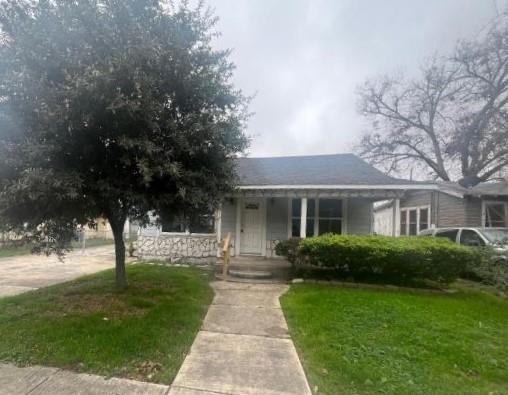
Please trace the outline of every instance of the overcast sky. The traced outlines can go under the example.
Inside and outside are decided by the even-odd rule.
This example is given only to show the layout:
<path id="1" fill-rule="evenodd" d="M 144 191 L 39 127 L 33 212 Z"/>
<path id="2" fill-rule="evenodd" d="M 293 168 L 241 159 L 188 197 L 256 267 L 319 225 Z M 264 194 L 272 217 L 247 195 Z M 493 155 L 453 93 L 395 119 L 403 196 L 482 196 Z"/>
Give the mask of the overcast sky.
<path id="1" fill-rule="evenodd" d="M 216 45 L 233 49 L 232 59 L 237 66 L 235 82 L 247 95 L 256 94 L 250 108 L 254 113 L 247 132 L 254 138 L 249 152 L 251 156 L 289 155 L 348 152 L 368 126 L 356 110 L 356 87 L 367 79 L 382 74 L 401 70 L 411 74 L 416 72 L 421 61 L 435 53 L 448 53 L 459 38 L 471 38 L 496 15 L 496 0 L 208 0 L 219 18 L 218 29 L 222 34 Z M 507 8 L 508 0 L 497 0 L 497 7 L 501 12 Z"/>

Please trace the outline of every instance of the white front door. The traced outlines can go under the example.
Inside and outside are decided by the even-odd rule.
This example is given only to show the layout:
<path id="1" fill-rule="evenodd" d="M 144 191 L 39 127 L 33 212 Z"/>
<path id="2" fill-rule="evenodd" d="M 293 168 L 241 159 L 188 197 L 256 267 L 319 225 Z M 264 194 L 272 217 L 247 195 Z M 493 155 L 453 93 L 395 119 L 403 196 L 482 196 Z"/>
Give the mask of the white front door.
<path id="1" fill-rule="evenodd" d="M 251 254 L 261 254 L 262 246 L 262 236 L 264 223 L 262 213 L 264 212 L 263 199 L 257 198 L 246 198 L 243 202 L 242 216 L 241 221 L 241 232 L 240 253 Z"/>

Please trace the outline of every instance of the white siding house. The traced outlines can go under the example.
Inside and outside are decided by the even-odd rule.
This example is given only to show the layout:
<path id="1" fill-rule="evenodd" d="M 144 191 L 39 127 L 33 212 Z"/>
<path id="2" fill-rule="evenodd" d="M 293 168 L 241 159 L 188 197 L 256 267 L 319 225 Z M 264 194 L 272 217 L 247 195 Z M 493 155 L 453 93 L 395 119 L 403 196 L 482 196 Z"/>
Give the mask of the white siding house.
<path id="1" fill-rule="evenodd" d="M 398 200 L 409 190 L 420 190 L 431 189 L 436 186 L 392 178 L 382 173 L 353 154 L 260 158 L 237 158 L 238 186 L 236 192 L 225 198 L 216 214 L 214 231 L 207 234 L 193 234 L 191 228 L 182 233 L 168 233 L 148 227 L 145 231 L 141 229 L 138 242 L 140 255 L 148 257 L 159 257 L 171 260 L 215 260 L 219 243 L 229 232 L 232 237 L 233 255 L 256 255 L 266 257 L 275 257 L 275 245 L 280 241 L 295 237 L 305 238 L 327 233 L 358 234 L 374 234 L 374 202 L 390 199 Z"/>

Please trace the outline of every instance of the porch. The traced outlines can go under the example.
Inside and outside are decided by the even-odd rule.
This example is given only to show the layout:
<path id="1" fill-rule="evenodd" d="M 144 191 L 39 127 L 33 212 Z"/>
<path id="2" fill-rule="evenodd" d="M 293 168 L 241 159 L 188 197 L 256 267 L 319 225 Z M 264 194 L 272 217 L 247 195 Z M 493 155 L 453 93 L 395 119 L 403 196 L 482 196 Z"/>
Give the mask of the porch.
<path id="1" fill-rule="evenodd" d="M 251 188 L 240 188 L 240 193 L 225 200 L 217 213 L 216 220 L 217 241 L 222 240 L 229 232 L 232 237 L 232 257 L 252 256 L 276 258 L 275 248 L 278 242 L 295 237 L 305 238 L 327 233 L 350 234 L 373 234 L 374 214 L 373 205 L 375 201 L 393 199 L 397 202 L 405 191 L 398 188 L 381 188 L 373 186 L 365 186 L 364 188 L 346 189 L 319 188 L 275 189 L 257 187 Z M 397 216 L 395 208 L 392 215 Z"/>

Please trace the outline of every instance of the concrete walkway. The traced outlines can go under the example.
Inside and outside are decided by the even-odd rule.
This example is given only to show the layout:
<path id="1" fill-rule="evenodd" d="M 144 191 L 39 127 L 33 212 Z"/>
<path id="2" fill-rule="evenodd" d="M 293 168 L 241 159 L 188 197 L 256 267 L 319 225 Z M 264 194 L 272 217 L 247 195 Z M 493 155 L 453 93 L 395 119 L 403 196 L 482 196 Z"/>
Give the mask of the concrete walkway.
<path id="1" fill-rule="evenodd" d="M 127 394 L 140 395 L 166 395 L 169 390 L 169 386 L 160 385 L 116 378 L 106 379 L 100 376 L 85 374 L 79 374 L 54 368 L 38 367 L 19 368 L 8 364 L 0 364 L 0 395 L 44 395 L 48 394 L 55 395 L 123 395 Z"/>
<path id="2" fill-rule="evenodd" d="M 212 284 L 215 291 L 215 297 L 205 319 L 202 330 L 198 334 L 189 353 L 171 387 L 169 395 L 311 395 L 310 389 L 292 341 L 289 337 L 286 323 L 279 302 L 279 297 L 287 290 L 287 286 L 276 284 L 256 284 L 224 282 L 216 282 Z"/>

